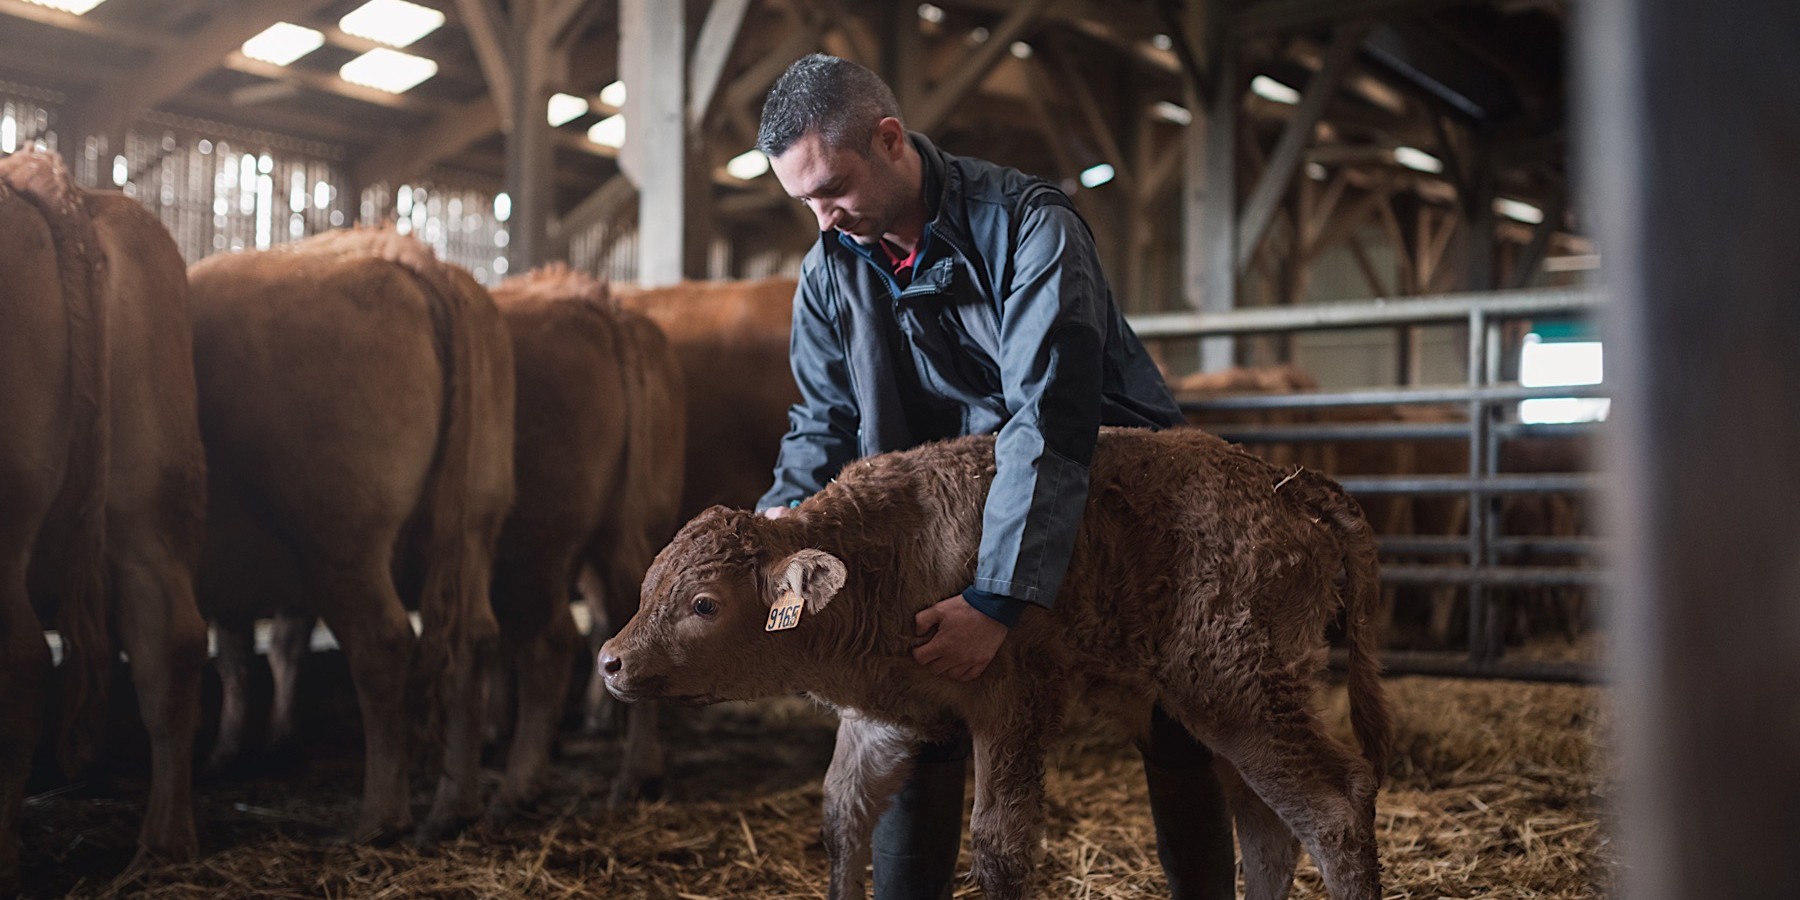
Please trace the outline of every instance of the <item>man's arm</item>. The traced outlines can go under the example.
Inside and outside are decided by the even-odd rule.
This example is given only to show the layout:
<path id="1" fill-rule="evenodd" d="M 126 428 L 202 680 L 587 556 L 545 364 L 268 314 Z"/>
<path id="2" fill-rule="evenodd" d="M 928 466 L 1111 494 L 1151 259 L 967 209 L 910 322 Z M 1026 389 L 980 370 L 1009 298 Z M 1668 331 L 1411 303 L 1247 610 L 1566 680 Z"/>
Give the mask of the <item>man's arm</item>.
<path id="1" fill-rule="evenodd" d="M 987 498 L 974 588 L 1002 596 L 1050 607 L 1062 582 L 1087 499 L 1089 467 L 1098 435 L 1103 379 L 1105 284 L 1092 238 L 1073 209 L 1049 203 L 1024 217 L 1015 255 L 1015 277 L 1001 309 L 1000 373 L 1010 417 L 996 439 L 996 476 Z"/>
<path id="2" fill-rule="evenodd" d="M 1030 213 L 1023 222 L 1015 256 L 1015 277 L 1001 310 L 1000 368 L 1005 400 L 1011 416 L 996 440 L 996 475 L 987 498 L 975 583 L 962 593 L 922 611 L 915 619 L 916 634 L 930 639 L 914 650 L 914 658 L 938 674 L 962 680 L 979 678 L 1028 602 L 1049 607 L 1062 582 L 1087 498 L 1089 465 L 1097 439 L 1102 389 L 1104 284 L 1090 234 L 1073 211 L 1054 204 Z"/>
<path id="3" fill-rule="evenodd" d="M 811 268 L 803 272 L 796 293 L 790 341 L 790 362 L 802 400 L 789 409 L 790 426 L 781 444 L 772 487 L 758 502 L 756 509 L 783 508 L 820 490 L 855 456 L 859 417 L 850 385 L 848 368 L 834 318 L 814 286 L 816 275 Z"/>

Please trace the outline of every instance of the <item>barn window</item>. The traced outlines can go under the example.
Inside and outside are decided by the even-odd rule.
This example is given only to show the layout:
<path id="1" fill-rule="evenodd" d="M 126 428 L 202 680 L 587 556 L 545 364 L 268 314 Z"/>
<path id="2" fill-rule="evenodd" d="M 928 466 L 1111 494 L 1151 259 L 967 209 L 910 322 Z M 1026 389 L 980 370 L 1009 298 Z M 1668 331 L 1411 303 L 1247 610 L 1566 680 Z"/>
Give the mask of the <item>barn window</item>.
<path id="1" fill-rule="evenodd" d="M 1519 370 L 1519 384 L 1529 387 L 1595 385 L 1603 382 L 1603 345 L 1591 336 L 1591 327 L 1575 323 L 1546 323 L 1525 337 L 1521 351 Z M 1519 420 L 1528 423 L 1565 423 L 1603 421 L 1609 411 L 1610 399 L 1581 397 L 1528 399 L 1519 403 Z"/>

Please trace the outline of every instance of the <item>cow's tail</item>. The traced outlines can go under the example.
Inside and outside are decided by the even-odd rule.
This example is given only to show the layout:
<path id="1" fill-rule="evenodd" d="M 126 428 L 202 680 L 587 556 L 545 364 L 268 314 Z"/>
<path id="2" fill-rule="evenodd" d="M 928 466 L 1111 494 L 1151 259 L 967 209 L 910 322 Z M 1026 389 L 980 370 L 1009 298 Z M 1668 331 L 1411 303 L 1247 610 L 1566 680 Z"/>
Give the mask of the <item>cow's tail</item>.
<path id="1" fill-rule="evenodd" d="M 57 603 L 56 624 L 62 643 L 58 761 L 70 776 L 89 762 L 103 732 L 113 647 L 108 625 L 105 547 L 105 509 L 109 462 L 110 413 L 105 300 L 105 257 L 83 195 L 59 156 L 31 152 L 0 161 L 0 178 L 40 212 L 52 232 L 68 329 L 72 426 L 66 472 L 56 506 L 71 524 L 66 549 L 67 566 Z"/>
<path id="2" fill-rule="evenodd" d="M 1319 487 L 1320 509 L 1338 536 L 1343 550 L 1344 585 L 1344 632 L 1348 647 L 1347 677 L 1351 725 L 1364 755 L 1374 767 L 1378 783 L 1384 779 L 1392 746 L 1392 722 L 1381 678 L 1379 616 L 1380 593 L 1378 552 L 1373 530 L 1357 502 L 1330 478 L 1307 471 L 1305 475 Z"/>
<path id="3" fill-rule="evenodd" d="M 673 363 L 669 341 L 659 326 L 647 317 L 631 311 L 615 311 L 628 401 L 625 489 L 642 493 L 646 537 L 658 546 L 674 534 L 681 500 L 686 428 L 685 388 L 679 367 Z"/>
<path id="4" fill-rule="evenodd" d="M 420 603 L 421 631 L 415 676 L 423 686 L 433 732 L 441 722 L 438 690 L 445 673 L 474 663 L 462 657 L 472 652 L 466 618 L 474 603 L 486 603 L 486 584 L 476 575 L 469 542 L 474 531 L 471 476 L 475 469 L 475 396 L 479 350 L 475 333 L 476 298 L 438 261 L 407 258 L 401 259 L 427 293 L 443 384 L 438 445 L 424 491 L 421 552 L 422 568 Z"/>

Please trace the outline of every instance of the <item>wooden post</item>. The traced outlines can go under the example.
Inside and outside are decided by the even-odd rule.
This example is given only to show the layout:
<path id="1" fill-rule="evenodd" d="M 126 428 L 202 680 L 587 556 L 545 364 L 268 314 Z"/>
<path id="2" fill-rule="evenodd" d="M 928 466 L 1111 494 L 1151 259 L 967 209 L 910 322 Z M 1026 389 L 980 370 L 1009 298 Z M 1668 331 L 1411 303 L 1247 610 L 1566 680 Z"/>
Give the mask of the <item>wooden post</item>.
<path id="1" fill-rule="evenodd" d="M 1188 99 L 1193 118 L 1187 129 L 1184 168 L 1183 248 L 1184 292 L 1189 305 L 1202 310 L 1221 311 L 1234 307 L 1237 287 L 1235 243 L 1236 221 L 1236 138 L 1239 89 L 1236 48 L 1229 35 L 1228 10 L 1222 0 L 1198 0 L 1189 6 L 1188 36 L 1196 46 L 1204 49 L 1212 96 L 1200 97 L 1197 85 L 1189 84 Z M 1204 372 L 1228 367 L 1234 363 L 1234 343 L 1230 337 L 1214 337 L 1201 340 L 1199 365 Z"/>
<path id="2" fill-rule="evenodd" d="M 551 204 L 554 148 L 545 112 L 549 93 L 548 52 L 537 21 L 543 13 L 542 0 L 517 0 L 511 10 L 511 115 L 506 154 L 507 189 L 511 202 L 508 255 L 509 271 L 520 275 L 547 260 L 547 230 Z"/>
<path id="3" fill-rule="evenodd" d="M 1784 0 L 1744 0 L 1725 13 L 1683 0 L 1592 0 L 1575 16 L 1578 102 L 1573 120 L 1583 128 L 1585 187 L 1595 218 L 1612 304 L 1605 319 L 1606 379 L 1615 396 L 1606 457 L 1616 573 L 1608 596 L 1614 743 L 1621 773 L 1614 822 L 1623 848 L 1617 896 L 1646 900 L 1791 896 L 1800 841 L 1792 811 L 1800 804 L 1800 700 L 1800 579 L 1792 518 L 1800 497 L 1792 456 L 1799 443 L 1800 347 L 1800 254 L 1793 249 L 1792 214 L 1800 205 L 1800 171 L 1780 139 L 1800 120 L 1800 70 L 1791 61 L 1800 40 L 1800 6 Z M 1753 84 L 1755 102 L 1736 101 Z"/>
<path id="4" fill-rule="evenodd" d="M 639 186 L 639 283 L 647 287 L 670 285 L 681 280 L 687 267 L 686 224 L 689 198 L 688 149 L 685 134 L 685 92 L 687 61 L 685 49 L 685 4 L 650 0 L 620 0 L 620 67 L 627 86 L 627 152 L 620 158 L 626 172 Z"/>

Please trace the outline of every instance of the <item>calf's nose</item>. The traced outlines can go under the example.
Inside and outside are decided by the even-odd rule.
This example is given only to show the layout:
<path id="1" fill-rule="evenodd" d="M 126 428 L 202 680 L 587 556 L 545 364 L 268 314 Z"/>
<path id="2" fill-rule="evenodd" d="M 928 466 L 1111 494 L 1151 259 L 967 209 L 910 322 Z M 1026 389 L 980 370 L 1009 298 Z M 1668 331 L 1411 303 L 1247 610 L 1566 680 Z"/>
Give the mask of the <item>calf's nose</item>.
<path id="1" fill-rule="evenodd" d="M 598 663 L 600 670 L 608 677 L 616 675 L 622 670 L 622 660 L 612 653 L 603 649 L 599 656 Z"/>

